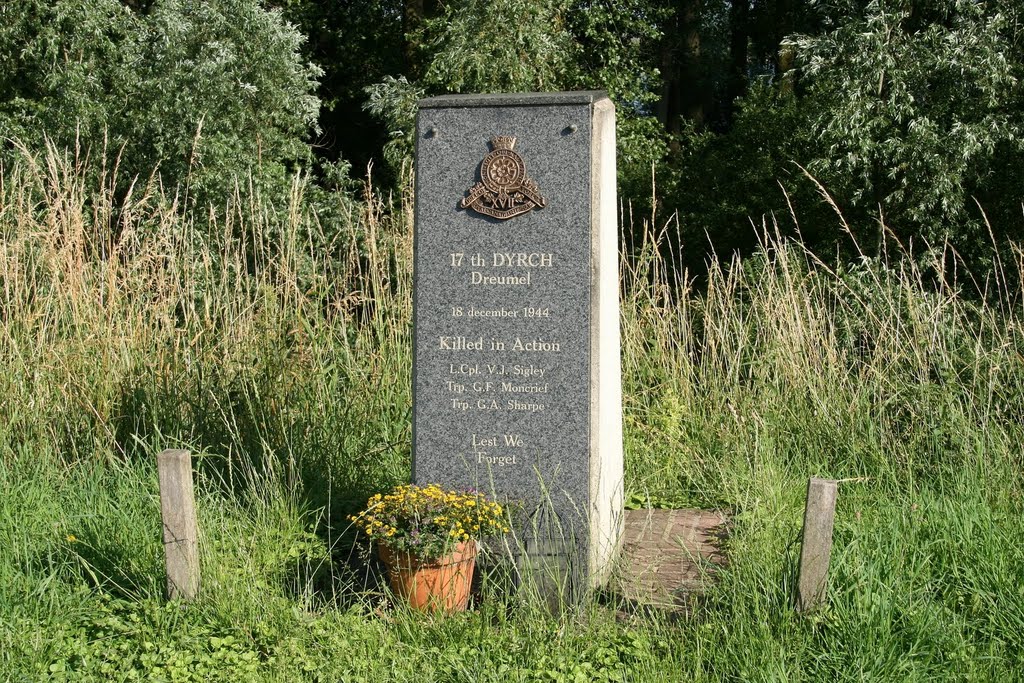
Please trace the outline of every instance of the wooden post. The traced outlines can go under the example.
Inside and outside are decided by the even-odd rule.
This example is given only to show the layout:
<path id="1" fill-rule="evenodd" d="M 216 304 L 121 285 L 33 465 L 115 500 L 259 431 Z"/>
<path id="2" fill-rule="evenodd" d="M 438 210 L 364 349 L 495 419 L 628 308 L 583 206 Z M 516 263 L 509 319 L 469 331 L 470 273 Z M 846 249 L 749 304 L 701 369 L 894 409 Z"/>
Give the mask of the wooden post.
<path id="1" fill-rule="evenodd" d="M 157 456 L 167 582 L 167 594 L 170 599 L 193 600 L 198 594 L 200 582 L 198 550 L 198 534 L 190 452 L 185 450 L 165 450 Z"/>
<path id="2" fill-rule="evenodd" d="M 835 507 L 837 495 L 837 481 L 817 478 L 811 478 L 808 483 L 796 601 L 797 611 L 803 613 L 813 609 L 824 602 L 832 541 Z"/>

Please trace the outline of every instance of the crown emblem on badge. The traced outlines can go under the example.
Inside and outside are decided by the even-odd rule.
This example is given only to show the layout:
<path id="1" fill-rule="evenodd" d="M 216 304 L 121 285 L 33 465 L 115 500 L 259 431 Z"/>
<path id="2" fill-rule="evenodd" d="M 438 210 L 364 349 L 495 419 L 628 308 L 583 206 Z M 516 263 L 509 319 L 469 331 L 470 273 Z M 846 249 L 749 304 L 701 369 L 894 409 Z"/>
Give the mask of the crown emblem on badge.
<path id="1" fill-rule="evenodd" d="M 513 136 L 496 136 L 489 142 L 494 150 L 512 150 L 516 142 L 516 138 Z"/>
<path id="2" fill-rule="evenodd" d="M 460 208 L 473 210 L 481 214 L 504 220 L 527 213 L 535 208 L 543 208 L 547 202 L 541 195 L 536 183 L 527 177 L 525 163 L 521 156 L 513 150 L 516 140 L 513 136 L 498 135 L 490 140 L 492 149 L 483 159 L 479 168 L 480 181 L 467 191 L 467 196 L 460 201 Z"/>

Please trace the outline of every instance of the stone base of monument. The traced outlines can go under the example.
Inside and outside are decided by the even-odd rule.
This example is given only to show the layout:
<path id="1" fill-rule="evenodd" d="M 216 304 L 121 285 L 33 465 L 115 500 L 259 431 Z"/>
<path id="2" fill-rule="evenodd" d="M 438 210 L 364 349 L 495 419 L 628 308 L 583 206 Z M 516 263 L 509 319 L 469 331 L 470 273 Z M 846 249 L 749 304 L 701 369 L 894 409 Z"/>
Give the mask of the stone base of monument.
<path id="1" fill-rule="evenodd" d="M 624 613 L 643 613 L 653 610 L 678 614 L 686 611 L 713 580 L 717 569 L 727 563 L 722 544 L 728 534 L 730 521 L 724 512 L 694 509 L 650 510 L 625 510 L 623 543 L 617 571 L 609 589 L 609 599 Z"/>

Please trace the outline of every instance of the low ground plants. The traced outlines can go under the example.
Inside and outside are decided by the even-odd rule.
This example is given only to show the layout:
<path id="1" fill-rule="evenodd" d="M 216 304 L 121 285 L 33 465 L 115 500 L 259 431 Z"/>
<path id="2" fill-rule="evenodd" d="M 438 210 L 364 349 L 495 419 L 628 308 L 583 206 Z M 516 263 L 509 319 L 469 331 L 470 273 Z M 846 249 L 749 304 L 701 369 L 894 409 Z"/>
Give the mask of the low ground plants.
<path id="1" fill-rule="evenodd" d="M 409 480 L 411 347 L 410 198 L 366 196 L 349 214 L 349 228 L 325 250 L 297 182 L 289 209 L 271 211 L 242 191 L 206 215 L 182 213 L 160 188 L 140 185 L 117 204 L 110 182 L 95 184 L 75 160 L 53 151 L 5 169 L 0 201 L 0 677 L 11 680 L 298 681 L 1014 680 L 1024 668 L 1024 487 L 1024 343 L 1021 262 L 998 262 L 994 279 L 976 284 L 958 267 L 954 251 L 938 249 L 932 270 L 898 253 L 836 269 L 766 227 L 763 249 L 740 262 L 711 255 L 707 277 L 698 283 L 673 267 L 657 229 L 630 230 L 644 237 L 623 256 L 622 310 L 627 496 L 637 504 L 722 507 L 734 518 L 727 568 L 686 616 L 616 614 L 615 606 L 596 602 L 557 616 L 492 592 L 469 613 L 442 619 L 394 608 L 348 564 L 355 536 L 348 517 L 373 495 Z M 196 455 L 204 585 L 201 599 L 189 605 L 164 604 L 155 453 L 166 447 L 186 447 Z M 806 477 L 814 475 L 849 480 L 841 484 L 829 605 L 806 619 L 796 617 L 790 606 Z"/>

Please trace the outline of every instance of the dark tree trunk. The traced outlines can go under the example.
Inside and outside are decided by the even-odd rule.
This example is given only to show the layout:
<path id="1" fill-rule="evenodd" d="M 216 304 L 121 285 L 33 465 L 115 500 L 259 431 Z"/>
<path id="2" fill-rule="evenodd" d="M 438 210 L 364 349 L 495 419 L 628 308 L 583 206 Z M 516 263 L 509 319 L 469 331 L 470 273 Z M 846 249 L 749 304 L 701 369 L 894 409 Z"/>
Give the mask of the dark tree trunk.
<path id="1" fill-rule="evenodd" d="M 683 114 L 698 129 L 705 125 L 705 106 L 707 99 L 701 65 L 700 14 L 701 0 L 683 0 L 681 8 L 682 32 L 683 39 L 681 56 L 682 90 L 682 102 Z"/>
<path id="2" fill-rule="evenodd" d="M 750 56 L 753 62 L 770 69 L 773 80 L 783 91 L 792 92 L 793 84 L 795 53 L 792 48 L 783 46 L 784 39 L 796 32 L 814 32 L 814 17 L 808 13 L 805 0 L 752 0 L 747 31 L 751 52 Z"/>
<path id="3" fill-rule="evenodd" d="M 735 101 L 746 93 L 748 76 L 748 58 L 750 29 L 749 22 L 750 6 L 748 0 L 733 0 L 730 9 L 730 61 L 727 90 L 726 110 L 728 123 L 731 124 L 735 110 Z"/>
<path id="4" fill-rule="evenodd" d="M 424 0 L 405 0 L 403 10 L 403 52 L 405 60 L 405 73 L 412 79 L 419 77 L 419 34 L 425 14 L 425 5 Z"/>
<path id="5" fill-rule="evenodd" d="M 666 34 L 661 53 L 662 71 L 664 75 L 662 94 L 658 109 L 659 118 L 669 133 L 681 133 L 683 119 L 690 121 L 698 130 L 705 126 L 707 96 L 701 61 L 700 16 L 701 0 L 678 0 L 675 12 L 667 27 Z"/>
<path id="6" fill-rule="evenodd" d="M 774 29 L 774 43 L 776 47 L 776 76 L 779 82 L 782 92 L 792 94 L 794 90 L 794 79 L 795 53 L 794 49 L 783 45 L 783 40 L 795 31 L 796 23 L 795 9 L 793 0 L 776 0 L 775 22 Z"/>

